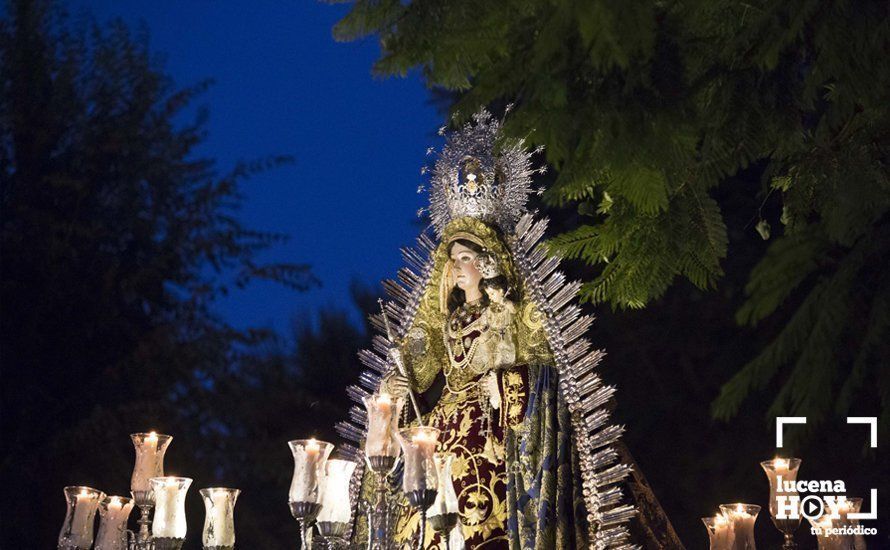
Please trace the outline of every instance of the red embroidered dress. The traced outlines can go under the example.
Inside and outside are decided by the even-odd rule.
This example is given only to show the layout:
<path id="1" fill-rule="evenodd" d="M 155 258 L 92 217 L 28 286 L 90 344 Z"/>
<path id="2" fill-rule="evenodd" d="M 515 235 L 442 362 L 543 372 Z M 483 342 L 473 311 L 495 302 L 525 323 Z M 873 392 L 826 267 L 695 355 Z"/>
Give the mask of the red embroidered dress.
<path id="1" fill-rule="evenodd" d="M 525 396 L 524 369 L 514 368 L 492 371 L 500 335 L 491 325 L 493 310 L 504 307 L 496 304 L 487 307 L 463 304 L 450 315 L 443 338 L 449 361 L 444 367 L 445 387 L 442 395 L 428 418 L 429 424 L 441 430 L 439 450 L 453 452 L 452 478 L 458 499 L 460 524 L 466 548 L 509 549 L 506 525 L 508 515 L 507 494 L 507 474 L 504 458 L 504 425 L 521 422 Z M 413 513 L 401 518 L 397 527 L 397 539 L 407 547 L 416 536 L 419 523 L 419 514 Z M 493 371 L 496 376 L 500 409 L 492 409 L 486 379 Z M 445 548 L 439 535 L 428 529 L 424 548 Z"/>

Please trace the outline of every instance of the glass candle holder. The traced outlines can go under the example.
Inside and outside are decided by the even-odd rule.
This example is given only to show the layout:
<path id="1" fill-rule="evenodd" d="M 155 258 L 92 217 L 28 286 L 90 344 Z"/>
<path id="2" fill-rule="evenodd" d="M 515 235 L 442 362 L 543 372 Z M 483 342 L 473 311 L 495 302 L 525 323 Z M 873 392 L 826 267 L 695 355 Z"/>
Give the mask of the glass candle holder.
<path id="1" fill-rule="evenodd" d="M 863 499 L 858 497 L 850 497 L 845 499 L 839 508 L 839 512 L 841 516 L 840 524 L 854 530 L 859 524 L 859 520 L 850 518 L 850 513 L 860 513 L 863 502 Z M 866 546 L 863 534 L 850 534 L 842 536 L 842 539 L 845 549 L 854 550 L 865 550 Z"/>
<path id="2" fill-rule="evenodd" d="M 392 469 L 400 452 L 400 448 L 397 437 L 399 420 L 404 403 L 404 398 L 393 399 L 389 394 L 381 393 L 368 396 L 363 398 L 368 420 L 367 433 L 364 446 L 364 453 L 371 469 L 377 473 L 385 473 Z"/>
<path id="3" fill-rule="evenodd" d="M 435 463 L 433 458 L 437 445 L 440 430 L 429 427 L 413 427 L 401 430 L 399 440 L 404 456 L 405 465 L 403 475 L 403 490 L 411 502 L 412 506 L 426 508 L 430 506 L 433 502 L 438 484 Z"/>
<path id="4" fill-rule="evenodd" d="M 152 526 L 152 536 L 157 550 L 178 550 L 183 544 L 187 531 L 187 524 L 185 512 L 185 504 L 186 494 L 193 480 L 189 478 L 168 476 L 152 478 L 150 481 L 155 503 L 155 511 Z"/>
<path id="5" fill-rule="evenodd" d="M 304 550 L 311 548 L 311 530 L 308 526 L 315 518 L 320 511 L 326 464 L 329 456 L 334 448 L 333 444 L 313 439 L 306 440 L 295 440 L 288 442 L 294 461 L 294 472 L 288 495 L 291 512 L 300 525 L 301 533 L 301 545 Z"/>
<path id="6" fill-rule="evenodd" d="M 326 470 L 322 495 L 321 508 L 316 519 L 316 525 L 320 534 L 329 544 L 343 541 L 348 529 L 352 515 L 352 504 L 350 500 L 350 487 L 356 463 L 351 461 L 339 459 L 329 459 L 326 464 Z"/>
<path id="7" fill-rule="evenodd" d="M 451 547 L 451 535 L 459 524 L 459 512 L 457 495 L 454 489 L 452 475 L 452 464 L 456 454 L 449 452 L 436 452 L 433 456 L 438 481 L 436 499 L 427 511 L 427 517 L 433 530 L 439 533 L 445 542 L 446 550 Z"/>
<path id="8" fill-rule="evenodd" d="M 135 466 L 132 474 L 130 487 L 137 506 L 153 505 L 150 479 L 157 477 L 164 477 L 163 461 L 165 453 L 172 440 L 172 436 L 153 432 L 147 433 L 135 433 L 130 436 L 135 448 L 136 454 Z"/>
<path id="9" fill-rule="evenodd" d="M 816 519 L 808 518 L 812 527 L 812 531 L 816 538 L 818 550 L 841 550 L 845 548 L 842 544 L 839 536 L 833 534 L 831 530 L 838 525 L 827 513 Z"/>
<path id="10" fill-rule="evenodd" d="M 63 488 L 67 506 L 66 516 L 58 540 L 58 550 L 89 550 L 93 543 L 95 517 L 100 503 L 106 496 L 103 492 L 93 488 L 82 486 L 71 486 Z"/>
<path id="11" fill-rule="evenodd" d="M 794 533 L 799 527 L 801 519 L 799 514 L 793 514 L 789 508 L 792 501 L 796 502 L 799 496 L 796 490 L 785 491 L 786 483 L 794 484 L 802 461 L 797 458 L 777 458 L 759 463 L 768 477 L 770 487 L 769 506 L 770 516 L 776 528 L 784 534 L 783 550 L 792 550 L 797 547 L 794 541 Z"/>
<path id="12" fill-rule="evenodd" d="M 754 525 L 761 508 L 759 505 L 738 503 L 720 505 L 721 512 L 732 524 L 734 537 L 732 550 L 756 550 L 754 535 Z"/>
<path id="13" fill-rule="evenodd" d="M 438 480 L 435 464 L 433 457 L 436 449 L 440 431 L 434 428 L 421 426 L 405 429 L 400 432 L 399 441 L 404 455 L 403 490 L 410 505 L 419 510 L 420 514 L 419 531 L 420 546 L 424 547 L 427 542 L 426 537 L 426 509 L 434 503 L 437 492 Z"/>
<path id="14" fill-rule="evenodd" d="M 100 524 L 94 550 L 127 550 L 126 536 L 128 519 L 134 506 L 133 499 L 121 496 L 109 496 L 100 502 L 99 507 Z"/>
<path id="15" fill-rule="evenodd" d="M 379 393 L 362 398 L 367 414 L 367 430 L 364 446 L 364 456 L 369 470 L 374 474 L 375 494 L 374 501 L 367 507 L 369 541 L 368 548 L 381 548 L 390 544 L 393 515 L 392 501 L 390 493 L 392 485 L 388 478 L 394 471 L 401 449 L 398 439 L 398 426 L 405 400 L 401 398 L 394 398 L 386 393 Z"/>
<path id="16" fill-rule="evenodd" d="M 288 442 L 294 459 L 294 472 L 289 491 L 289 502 L 302 502 L 320 504 L 323 486 L 322 482 L 324 478 L 326 463 L 334 447 L 332 444 L 314 439 L 296 440 Z"/>
<path id="17" fill-rule="evenodd" d="M 230 550 L 234 548 L 235 542 L 234 509 L 240 490 L 233 488 L 214 487 L 201 489 L 199 492 L 202 497 L 205 507 L 205 519 L 202 536 L 202 542 L 204 550 Z"/>
<path id="18" fill-rule="evenodd" d="M 709 540 L 709 550 L 732 550 L 734 541 L 734 536 L 732 523 L 727 517 L 722 514 L 718 514 L 714 516 L 701 518 L 707 529 Z"/>

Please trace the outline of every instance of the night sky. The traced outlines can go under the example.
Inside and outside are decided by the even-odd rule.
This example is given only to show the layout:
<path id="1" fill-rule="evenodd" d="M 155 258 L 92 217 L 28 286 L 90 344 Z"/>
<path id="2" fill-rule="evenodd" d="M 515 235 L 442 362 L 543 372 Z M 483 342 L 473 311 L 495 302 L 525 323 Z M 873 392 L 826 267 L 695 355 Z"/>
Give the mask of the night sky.
<path id="1" fill-rule="evenodd" d="M 394 275 L 401 263 L 399 248 L 412 243 L 420 229 L 415 212 L 426 203 L 426 195 L 416 194 L 426 149 L 441 142 L 434 132 L 443 123 L 417 74 L 385 80 L 371 76 L 371 66 L 380 51 L 374 38 L 345 44 L 333 41 L 331 29 L 350 7 L 304 0 L 280 1 L 191 0 L 187 2 L 126 0 L 79 0 L 71 4 L 73 13 L 85 9 L 101 22 L 120 16 L 133 27 L 144 24 L 150 35 L 150 49 L 161 57 L 166 71 L 180 88 L 211 77 L 216 84 L 192 106 L 209 108 L 208 139 L 199 152 L 216 159 L 222 172 L 238 162 L 278 154 L 294 155 L 295 163 L 254 178 L 244 184 L 245 206 L 239 215 L 248 227 L 285 233 L 291 240 L 262 256 L 263 260 L 309 263 L 323 286 L 301 294 L 272 283 L 256 282 L 218 303 L 218 311 L 236 327 L 271 326 L 285 331 L 292 319 L 309 320 L 320 307 L 332 306 L 349 311 L 354 321 L 360 318 L 349 297 L 350 280 L 373 284 Z"/>

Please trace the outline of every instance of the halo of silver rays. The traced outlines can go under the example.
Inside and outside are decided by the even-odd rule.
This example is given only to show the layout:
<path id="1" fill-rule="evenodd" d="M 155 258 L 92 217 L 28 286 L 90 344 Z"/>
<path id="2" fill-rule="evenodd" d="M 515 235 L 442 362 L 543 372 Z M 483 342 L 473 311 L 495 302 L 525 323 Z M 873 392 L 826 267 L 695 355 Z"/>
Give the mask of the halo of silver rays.
<path id="1" fill-rule="evenodd" d="M 532 168 L 530 151 L 525 150 L 523 140 L 502 140 L 501 123 L 484 109 L 472 116 L 472 122 L 466 123 L 459 132 L 445 133 L 444 127 L 438 132 L 446 137 L 446 142 L 435 163 L 429 187 L 430 205 L 429 212 L 432 225 L 439 237 L 450 221 L 466 216 L 477 218 L 496 225 L 503 229 L 513 227 L 526 210 L 527 197 L 532 193 L 532 175 L 542 170 Z M 459 167 L 468 156 L 479 162 L 483 177 L 478 189 L 473 192 L 466 189 L 459 180 Z"/>
<path id="2" fill-rule="evenodd" d="M 508 167 L 506 185 L 497 192 L 500 202 L 497 211 L 475 216 L 498 225 L 505 235 L 524 288 L 543 316 L 543 323 L 559 374 L 559 391 L 569 410 L 580 461 L 583 495 L 586 506 L 592 547 L 598 550 L 628 550 L 640 547 L 630 543 L 629 522 L 636 513 L 635 507 L 624 502 L 623 482 L 631 472 L 631 466 L 620 462 L 614 446 L 624 431 L 624 426 L 611 424 L 607 405 L 616 391 L 614 386 L 605 385 L 595 370 L 605 354 L 584 337 L 595 318 L 583 315 L 576 299 L 581 282 L 568 280 L 558 268 L 561 260 L 548 255 L 542 242 L 548 223 L 547 218 L 537 219 L 526 210 L 527 195 L 531 192 L 531 175 L 542 170 L 531 170 L 531 154 L 520 139 L 502 145 L 499 153 Z M 450 134 L 436 165 L 430 191 L 432 224 L 438 237 L 450 220 L 465 214 L 450 201 L 445 186 L 455 174 L 446 164 L 458 162 L 467 155 L 491 154 L 493 145 L 499 137 L 500 123 L 482 110 L 461 131 Z M 357 503 L 363 462 L 359 446 L 365 435 L 368 420 L 360 398 L 377 391 L 383 377 L 393 368 L 387 358 L 388 345 L 382 314 L 371 315 L 371 322 L 378 333 L 373 337 L 372 348 L 360 351 L 358 357 L 368 369 L 361 373 L 358 384 L 347 387 L 347 393 L 355 403 L 348 412 L 349 419 L 338 422 L 335 427 L 341 436 L 355 444 L 345 444 L 340 452 L 359 463 L 352 485 L 352 502 Z M 391 299 L 383 305 L 396 337 L 403 338 L 415 317 L 425 287 L 432 275 L 433 255 L 437 242 L 425 232 L 418 238 L 416 247 L 401 249 L 406 265 L 398 273 L 397 280 L 384 280 L 384 288 Z"/>

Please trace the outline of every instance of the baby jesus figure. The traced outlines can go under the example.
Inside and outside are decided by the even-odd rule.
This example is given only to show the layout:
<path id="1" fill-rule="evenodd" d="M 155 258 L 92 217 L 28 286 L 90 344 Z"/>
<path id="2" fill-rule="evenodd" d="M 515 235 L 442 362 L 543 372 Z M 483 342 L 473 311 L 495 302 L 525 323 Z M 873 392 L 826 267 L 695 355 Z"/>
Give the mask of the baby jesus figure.
<path id="1" fill-rule="evenodd" d="M 496 342 L 494 346 L 490 346 L 492 355 L 490 364 L 495 370 L 513 365 L 516 359 L 516 348 L 514 322 L 516 307 L 513 301 L 507 298 L 509 290 L 506 277 L 499 275 L 494 277 L 483 279 L 480 283 L 480 288 L 487 296 L 490 302 L 487 313 L 491 336 Z"/>

